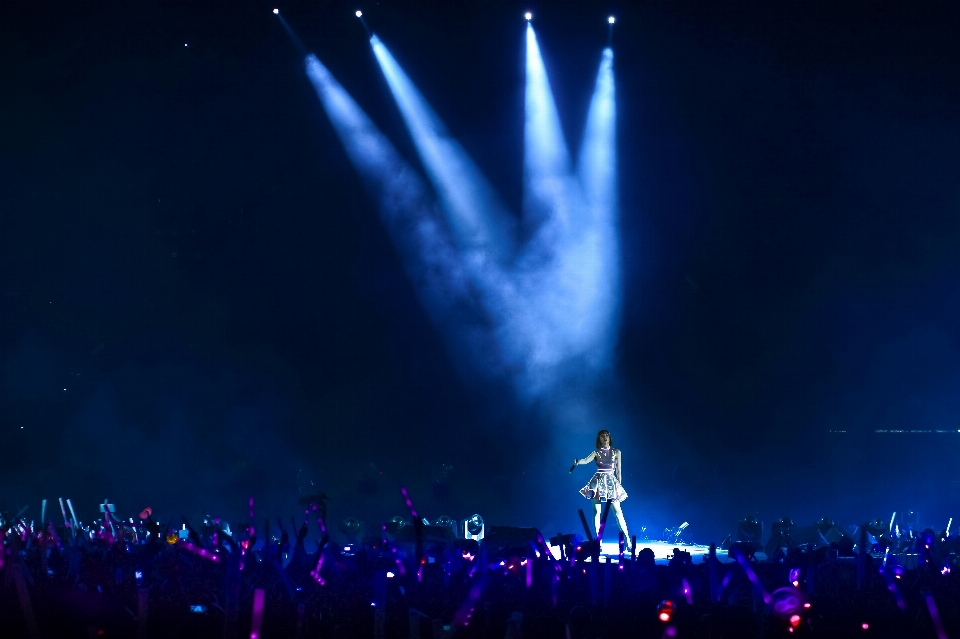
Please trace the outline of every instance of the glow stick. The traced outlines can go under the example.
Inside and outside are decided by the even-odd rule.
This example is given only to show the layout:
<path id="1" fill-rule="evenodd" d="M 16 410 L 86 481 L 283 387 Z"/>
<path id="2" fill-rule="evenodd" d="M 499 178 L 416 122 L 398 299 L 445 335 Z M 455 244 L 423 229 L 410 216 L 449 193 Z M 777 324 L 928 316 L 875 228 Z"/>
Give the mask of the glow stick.
<path id="1" fill-rule="evenodd" d="M 68 498 L 66 501 L 67 505 L 69 508 L 74 526 L 76 528 L 78 528 L 78 522 L 71 499 Z"/>
<path id="2" fill-rule="evenodd" d="M 254 592 L 253 606 L 250 639 L 259 639 L 261 630 L 264 607 L 264 590 L 257 588 Z"/>
<path id="3" fill-rule="evenodd" d="M 466 600 L 459 610 L 455 614 L 451 625 L 456 626 L 467 626 L 478 602 L 481 596 L 484 583 L 477 583 L 471 590 Z"/>
<path id="4" fill-rule="evenodd" d="M 927 594 L 925 598 L 932 621 L 936 630 L 938 639 L 947 639 L 947 636 L 945 632 L 933 598 L 931 594 Z"/>
<path id="5" fill-rule="evenodd" d="M 950 534 L 950 530 L 952 522 L 953 517 L 950 517 L 946 529 L 946 535 L 948 538 Z"/>
<path id="6" fill-rule="evenodd" d="M 905 601 L 896 585 L 896 582 L 891 570 L 885 569 L 881 569 L 881 573 L 887 583 L 888 590 L 894 595 L 898 608 L 902 611 L 906 611 L 906 606 Z"/>
<path id="7" fill-rule="evenodd" d="M 62 497 L 59 500 L 60 507 L 62 514 L 65 526 L 70 526 L 66 513 L 65 503 Z"/>
<path id="8" fill-rule="evenodd" d="M 401 492 L 404 498 L 405 502 L 409 509 L 413 518 L 418 519 L 417 513 L 415 510 L 411 500 L 405 487 L 401 487 Z"/>
<path id="9" fill-rule="evenodd" d="M 41 516 L 41 526 L 44 527 L 46 526 L 46 517 L 47 499 L 42 499 Z"/>
<path id="10" fill-rule="evenodd" d="M 203 548 L 199 548 L 192 543 L 183 541 L 179 541 L 178 544 L 191 552 L 211 561 L 218 564 L 221 558 L 217 555 Z"/>
<path id="11" fill-rule="evenodd" d="M 741 566 L 749 579 L 757 589 L 761 592 L 765 603 L 769 604 L 770 600 L 770 596 L 763 587 L 759 579 L 748 563 L 742 552 L 735 552 L 735 558 Z"/>
<path id="12" fill-rule="evenodd" d="M 894 511 L 890 521 L 889 530 L 889 532 L 893 533 L 893 528 L 894 522 L 896 515 L 896 511 Z"/>

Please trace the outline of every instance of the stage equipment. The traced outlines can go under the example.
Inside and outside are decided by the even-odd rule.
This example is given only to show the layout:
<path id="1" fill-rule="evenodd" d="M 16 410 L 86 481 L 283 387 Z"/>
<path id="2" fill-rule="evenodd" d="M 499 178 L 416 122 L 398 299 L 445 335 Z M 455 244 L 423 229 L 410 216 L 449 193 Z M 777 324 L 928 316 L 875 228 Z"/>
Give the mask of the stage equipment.
<path id="1" fill-rule="evenodd" d="M 834 521 L 828 517 L 823 517 L 814 525 L 827 543 L 839 543 L 843 538 L 847 537 L 846 533 L 836 525 Z"/>
<path id="2" fill-rule="evenodd" d="M 561 552 L 561 559 L 565 560 L 571 558 L 573 555 L 574 549 L 573 544 L 574 534 L 565 534 L 559 533 L 554 537 L 550 538 L 549 542 L 551 546 L 559 547 Z"/>
<path id="3" fill-rule="evenodd" d="M 783 517 L 782 519 L 773 523 L 771 527 L 771 536 L 766 545 L 764 551 L 768 558 L 772 557 L 776 552 L 782 548 L 790 551 L 798 546 L 793 536 L 796 529 L 795 525 L 789 517 Z"/>
<path id="4" fill-rule="evenodd" d="M 761 543 L 764 528 L 763 523 L 758 521 L 754 515 L 750 514 L 738 522 L 735 532 L 721 542 L 720 548 L 728 551 L 731 556 L 738 552 L 748 560 L 752 560 L 763 547 Z"/>
<path id="5" fill-rule="evenodd" d="M 456 527 L 456 522 L 448 516 L 442 515 L 434 520 L 433 525 L 454 528 Z"/>
<path id="6" fill-rule="evenodd" d="M 482 517 L 478 514 L 474 514 L 469 518 L 461 522 L 460 530 L 465 538 L 480 541 L 484 539 L 485 527 Z"/>
<path id="7" fill-rule="evenodd" d="M 362 539 L 364 526 L 363 522 L 354 517 L 347 517 L 339 522 L 339 531 L 346 536 L 346 543 L 359 543 Z"/>
<path id="8" fill-rule="evenodd" d="M 278 8 L 274 8 L 273 10 L 273 14 L 278 15 L 279 15 L 279 10 Z"/>
<path id="9" fill-rule="evenodd" d="M 664 528 L 664 541 L 671 543 L 679 543 L 683 534 L 687 531 L 689 524 L 688 522 L 684 522 L 674 528 Z"/>
<path id="10" fill-rule="evenodd" d="M 754 515 L 749 515 L 738 523 L 737 530 L 737 541 L 746 542 L 760 542 L 763 534 L 763 523 L 758 521 Z"/>
<path id="11" fill-rule="evenodd" d="M 354 13 L 357 18 L 361 18 L 363 14 L 362 15 L 362 11 L 358 10 Z"/>
<path id="12" fill-rule="evenodd" d="M 407 525 L 406 521 L 400 516 L 396 516 L 385 522 L 385 529 L 387 534 L 393 536 L 397 535 L 398 532 Z"/>
<path id="13" fill-rule="evenodd" d="M 532 13 L 528 12 L 527 11 L 524 15 L 525 19 L 529 22 L 532 18 Z"/>
<path id="14" fill-rule="evenodd" d="M 609 24 L 614 24 L 615 22 L 615 18 L 614 16 L 610 16 L 607 21 L 608 21 Z"/>

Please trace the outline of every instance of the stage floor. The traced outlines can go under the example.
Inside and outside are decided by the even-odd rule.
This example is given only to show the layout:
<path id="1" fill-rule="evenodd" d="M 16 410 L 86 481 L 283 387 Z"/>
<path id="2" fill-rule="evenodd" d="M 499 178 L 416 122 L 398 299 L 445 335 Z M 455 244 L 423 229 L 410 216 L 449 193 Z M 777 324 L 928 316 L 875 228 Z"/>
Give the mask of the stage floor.
<path id="1" fill-rule="evenodd" d="M 660 565 L 666 565 L 673 556 L 674 548 L 690 553 L 693 563 L 699 563 L 703 561 L 703 556 L 709 554 L 709 546 L 696 545 L 652 540 L 637 540 L 637 552 L 645 548 L 649 548 L 654 552 L 656 563 Z M 619 546 L 617 542 L 601 542 L 601 562 L 618 562 L 619 554 Z M 734 561 L 733 557 L 729 557 L 727 551 L 717 549 L 717 557 L 720 562 L 726 563 Z M 561 555 L 559 546 L 550 546 L 551 554 L 559 560 Z M 757 553 L 757 559 L 762 560 L 766 558 L 762 553 Z"/>

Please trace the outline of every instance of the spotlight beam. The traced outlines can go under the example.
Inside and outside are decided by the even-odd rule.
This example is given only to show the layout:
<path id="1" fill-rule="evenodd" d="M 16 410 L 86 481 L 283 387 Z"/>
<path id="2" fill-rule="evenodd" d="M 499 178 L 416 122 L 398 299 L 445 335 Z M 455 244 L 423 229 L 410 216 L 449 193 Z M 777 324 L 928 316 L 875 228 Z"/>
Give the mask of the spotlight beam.
<path id="1" fill-rule="evenodd" d="M 564 137 L 553 95 L 533 26 L 528 22 L 526 30 L 526 79 L 525 100 L 524 159 L 525 183 L 524 215 L 527 220 L 535 224 L 555 216 L 566 219 L 566 202 L 570 195 L 567 180 L 570 175 L 570 155 Z"/>
<path id="2" fill-rule="evenodd" d="M 604 349 L 609 349 L 605 355 L 611 358 L 619 328 L 619 303 L 621 298 L 619 258 L 618 222 L 619 215 L 616 131 L 616 95 L 613 68 L 613 50 L 608 47 L 603 52 L 588 112 L 580 151 L 578 156 L 577 177 L 582 189 L 586 222 L 590 235 L 608 257 L 597 262 L 598 271 L 594 276 L 590 307 L 596 330 L 606 334 L 597 353 L 599 357 Z"/>
<path id="3" fill-rule="evenodd" d="M 616 99 L 613 71 L 613 50 L 607 47 L 603 52 L 589 108 L 580 152 L 578 158 L 577 173 L 587 199 L 594 214 L 601 214 L 615 212 L 617 206 L 616 141 Z"/>
<path id="4" fill-rule="evenodd" d="M 372 36 L 370 43 L 410 133 L 430 180 L 437 192 L 460 247 L 470 255 L 470 261 L 481 260 L 486 268 L 506 263 L 514 252 L 513 223 L 493 189 L 477 167 L 447 129 L 378 37 Z"/>
<path id="5" fill-rule="evenodd" d="M 534 30 L 528 23 L 526 35 L 526 58 L 527 62 L 524 179 L 524 218 L 526 223 L 535 225 L 536 231 L 518 263 L 518 285 L 522 293 L 539 312 L 544 329 L 538 334 L 536 361 L 554 367 L 573 361 L 592 370 L 609 369 L 616 341 L 616 309 L 619 304 L 619 254 L 615 235 L 596 224 L 597 214 L 592 214 L 587 192 L 574 172 Z M 590 153 L 600 156 L 608 138 L 596 134 L 589 148 Z M 595 125 L 590 132 L 602 129 Z"/>
<path id="6" fill-rule="evenodd" d="M 499 366 L 490 361 L 497 351 L 497 344 L 488 325 L 487 317 L 478 301 L 458 251 L 441 222 L 441 215 L 426 185 L 414 168 L 409 165 L 321 62 L 312 54 L 306 57 L 306 72 L 352 163 L 357 169 L 367 188 L 379 202 L 381 219 L 391 237 L 424 308 L 431 320 L 444 334 L 456 354 L 468 353 L 472 372 L 493 375 L 499 372 Z M 457 356 L 454 361 L 461 362 L 464 358 Z"/>
<path id="7" fill-rule="evenodd" d="M 451 135 L 380 40 L 371 37 L 371 45 L 436 192 L 457 246 L 446 238 L 425 184 L 314 57 L 308 60 L 308 71 L 351 159 L 380 200 L 385 223 L 401 253 L 429 315 L 454 344 L 469 340 L 474 363 L 486 357 L 485 373 L 508 375 L 522 400 L 536 401 L 568 393 L 567 412 L 591 412 L 588 387 L 611 369 L 617 334 L 619 300 L 619 257 L 616 228 L 615 116 L 611 52 L 605 52 L 598 75 L 576 172 L 573 168 L 534 33 L 528 28 L 525 148 L 525 215 L 532 211 L 539 215 L 537 231 L 514 260 L 515 229 L 503 220 L 508 217 L 483 175 Z M 585 395 L 560 390 L 583 386 Z"/>
<path id="8" fill-rule="evenodd" d="M 274 9 L 274 13 L 280 21 L 282 25 L 291 39 L 296 49 L 298 55 L 302 57 L 306 55 L 306 49 L 299 38 L 289 25 L 282 15 L 279 14 L 279 10 Z"/>

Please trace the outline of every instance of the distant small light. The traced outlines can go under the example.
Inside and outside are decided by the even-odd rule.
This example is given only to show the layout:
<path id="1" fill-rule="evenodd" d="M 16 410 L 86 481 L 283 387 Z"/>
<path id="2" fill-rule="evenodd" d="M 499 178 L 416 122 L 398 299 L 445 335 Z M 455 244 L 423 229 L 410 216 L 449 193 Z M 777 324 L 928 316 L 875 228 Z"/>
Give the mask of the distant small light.
<path id="1" fill-rule="evenodd" d="M 278 8 L 274 8 L 273 10 L 273 14 L 277 15 L 279 14 L 279 10 Z"/>
<path id="2" fill-rule="evenodd" d="M 610 16 L 609 18 L 608 16 L 608 23 L 610 24 L 614 24 L 615 22 L 615 18 L 614 16 Z"/>
<path id="3" fill-rule="evenodd" d="M 524 14 L 525 19 L 529 22 L 532 18 L 532 13 L 530 12 L 528 12 Z"/>
<path id="4" fill-rule="evenodd" d="M 186 42 L 184 45 L 184 47 L 188 47 L 189 46 Z"/>
<path id="5" fill-rule="evenodd" d="M 863 623 L 862 622 L 861 627 L 864 630 L 868 630 L 869 628 L 869 624 L 867 623 Z"/>
<path id="6" fill-rule="evenodd" d="M 363 14 L 362 15 L 362 11 L 358 10 L 354 13 L 357 18 L 361 18 Z"/>
<path id="7" fill-rule="evenodd" d="M 395 576 L 393 572 L 388 571 L 386 574 L 387 579 L 388 578 L 392 578 Z"/>

